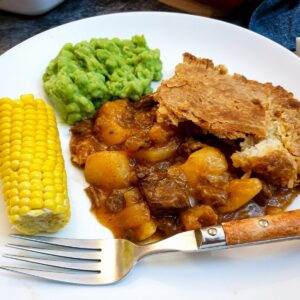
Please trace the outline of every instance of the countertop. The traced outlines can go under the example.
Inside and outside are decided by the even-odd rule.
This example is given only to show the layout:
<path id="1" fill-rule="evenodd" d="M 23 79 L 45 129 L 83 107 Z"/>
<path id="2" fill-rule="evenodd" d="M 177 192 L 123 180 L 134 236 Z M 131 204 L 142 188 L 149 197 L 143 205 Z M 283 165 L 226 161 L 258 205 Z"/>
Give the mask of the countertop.
<path id="1" fill-rule="evenodd" d="M 51 11 L 41 16 L 24 16 L 6 12 L 4 11 L 0 11 L 0 55 L 9 49 L 21 42 L 41 32 L 59 25 L 84 18 L 111 13 L 131 11 L 165 11 L 178 12 L 178 10 L 170 8 L 170 7 L 160 3 L 156 0 L 71 0 L 67 0 Z M 223 20 L 240 25 L 240 26 L 247 27 L 248 18 L 252 8 L 248 6 L 246 7 L 242 7 L 235 13 L 222 19 Z"/>

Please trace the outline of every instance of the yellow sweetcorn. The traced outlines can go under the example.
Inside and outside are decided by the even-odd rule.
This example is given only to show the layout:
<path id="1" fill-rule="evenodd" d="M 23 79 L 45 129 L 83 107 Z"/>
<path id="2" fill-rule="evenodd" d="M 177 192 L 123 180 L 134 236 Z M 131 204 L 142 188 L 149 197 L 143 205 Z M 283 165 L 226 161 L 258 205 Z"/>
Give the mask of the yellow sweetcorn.
<path id="1" fill-rule="evenodd" d="M 66 175 L 55 116 L 52 108 L 40 99 L 34 99 L 33 95 L 22 95 L 17 101 L 6 98 L 0 99 L 0 178 L 2 182 L 2 190 L 6 204 L 7 212 L 10 223 L 20 232 L 26 234 L 35 234 L 45 232 L 56 232 L 68 222 L 70 215 L 70 209 L 67 191 Z"/>

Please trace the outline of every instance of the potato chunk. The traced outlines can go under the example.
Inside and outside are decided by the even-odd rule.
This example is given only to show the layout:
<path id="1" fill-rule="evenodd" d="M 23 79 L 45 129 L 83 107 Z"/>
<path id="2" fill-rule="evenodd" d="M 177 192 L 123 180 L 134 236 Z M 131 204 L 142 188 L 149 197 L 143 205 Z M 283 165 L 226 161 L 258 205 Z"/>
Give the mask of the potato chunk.
<path id="1" fill-rule="evenodd" d="M 127 207 L 117 214 L 115 216 L 117 222 L 115 222 L 115 226 L 117 227 L 128 228 L 132 228 L 143 225 L 144 224 L 150 221 L 150 213 L 149 209 L 145 203 L 140 203 Z"/>
<path id="2" fill-rule="evenodd" d="M 130 165 L 130 161 L 125 152 L 121 151 L 102 151 L 93 154 L 88 157 L 86 162 L 85 169 L 85 177 L 87 181 L 91 184 L 104 189 L 107 190 L 117 189 L 121 188 L 128 187 L 133 180 L 134 180 L 133 171 Z"/>
<path id="3" fill-rule="evenodd" d="M 103 105 L 99 111 L 95 123 L 94 129 L 97 133 L 98 138 L 104 142 L 108 145 L 114 145 L 122 143 L 128 138 L 130 134 L 130 130 L 121 126 L 117 120 L 123 119 L 127 112 L 127 105 L 126 101 L 122 100 L 118 100 L 116 101 L 108 102 Z"/>
<path id="4" fill-rule="evenodd" d="M 149 131 L 149 136 L 151 140 L 157 144 L 162 144 L 160 145 L 167 143 L 174 134 L 174 130 L 169 127 L 165 126 L 161 125 L 163 124 L 157 124 L 157 123 L 153 125 Z"/>
<path id="5" fill-rule="evenodd" d="M 124 128 L 119 125 L 118 124 L 118 123 L 111 120 L 103 120 L 103 122 L 100 127 L 101 129 L 101 139 L 108 145 L 114 145 L 119 144 L 125 141 L 127 138 L 129 134 L 129 130 Z"/>
<path id="6" fill-rule="evenodd" d="M 181 214 L 181 220 L 186 230 L 191 230 L 195 229 L 200 228 L 203 226 L 209 226 L 217 224 L 217 219 L 218 219 L 217 215 L 214 211 L 211 206 L 205 205 L 198 205 L 194 207 L 189 209 L 182 213 Z"/>
<path id="7" fill-rule="evenodd" d="M 192 153 L 188 158 L 185 163 L 180 166 L 180 167 L 185 174 L 187 178 L 188 182 L 191 187 L 195 187 L 199 181 L 199 177 L 205 177 L 209 175 L 217 175 L 215 176 L 221 175 L 227 170 L 228 166 L 226 159 L 224 155 L 221 151 L 216 148 L 212 147 L 205 147 Z"/>
<path id="8" fill-rule="evenodd" d="M 136 240 L 141 241 L 142 241 L 150 237 L 156 232 L 157 226 L 154 221 L 151 220 L 147 222 L 135 228 L 134 227 L 135 235 Z"/>
<path id="9" fill-rule="evenodd" d="M 148 149 L 142 149 L 134 153 L 133 156 L 137 158 L 138 159 L 145 160 L 149 162 L 153 163 L 161 161 L 166 160 L 173 156 L 176 151 L 178 147 L 178 143 L 176 141 L 172 141 L 167 144 L 167 145 L 159 147 L 152 147 Z"/>
<path id="10" fill-rule="evenodd" d="M 224 206 L 219 207 L 218 211 L 222 213 L 226 213 L 234 211 L 240 208 L 246 204 L 255 196 L 262 190 L 262 184 L 260 180 L 256 178 L 245 178 L 243 179 L 235 179 L 229 182 L 227 187 L 228 195 L 228 199 Z"/>

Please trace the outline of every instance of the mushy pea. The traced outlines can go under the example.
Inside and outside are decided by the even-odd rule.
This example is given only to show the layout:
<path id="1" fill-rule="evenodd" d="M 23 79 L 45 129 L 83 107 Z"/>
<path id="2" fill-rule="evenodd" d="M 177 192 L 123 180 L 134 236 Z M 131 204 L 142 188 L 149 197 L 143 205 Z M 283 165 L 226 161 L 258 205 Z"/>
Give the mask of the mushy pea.
<path id="1" fill-rule="evenodd" d="M 91 39 L 90 42 L 83 41 L 74 45 L 70 43 L 65 44 L 57 56 L 49 64 L 43 77 L 44 87 L 46 93 L 60 115 L 63 121 L 71 125 L 80 120 L 91 118 L 94 114 L 96 109 L 100 107 L 106 101 L 118 98 L 128 98 L 133 100 L 137 100 L 143 95 L 152 92 L 151 85 L 151 81 L 159 81 L 162 77 L 162 63 L 160 59 L 160 53 L 159 49 L 150 50 L 144 37 L 135 35 L 129 40 L 120 40 L 119 38 L 107 39 L 108 38 Z"/>

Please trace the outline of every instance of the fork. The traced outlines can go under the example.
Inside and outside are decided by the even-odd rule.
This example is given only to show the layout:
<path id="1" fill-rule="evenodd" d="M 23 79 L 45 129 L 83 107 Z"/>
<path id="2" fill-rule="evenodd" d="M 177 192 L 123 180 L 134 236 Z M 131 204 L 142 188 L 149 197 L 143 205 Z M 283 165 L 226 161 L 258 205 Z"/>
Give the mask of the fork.
<path id="1" fill-rule="evenodd" d="M 34 269 L 6 266 L 0 266 L 1 269 L 51 280 L 76 284 L 91 285 L 104 285 L 116 282 L 126 276 L 136 262 L 147 255 L 158 253 L 179 251 L 198 252 L 250 245 L 291 240 L 300 238 L 300 210 L 296 210 L 279 214 L 227 222 L 214 226 L 184 232 L 158 242 L 142 246 L 123 239 L 108 239 L 102 240 L 94 239 L 70 239 L 40 236 L 32 236 L 13 234 L 10 237 L 46 245 L 49 247 L 42 248 L 34 246 L 11 244 L 6 245 L 19 250 L 41 254 L 45 257 L 6 254 L 4 257 L 31 263 L 53 267 L 55 270 L 32 268 Z M 58 257 L 61 259 L 52 259 Z"/>

